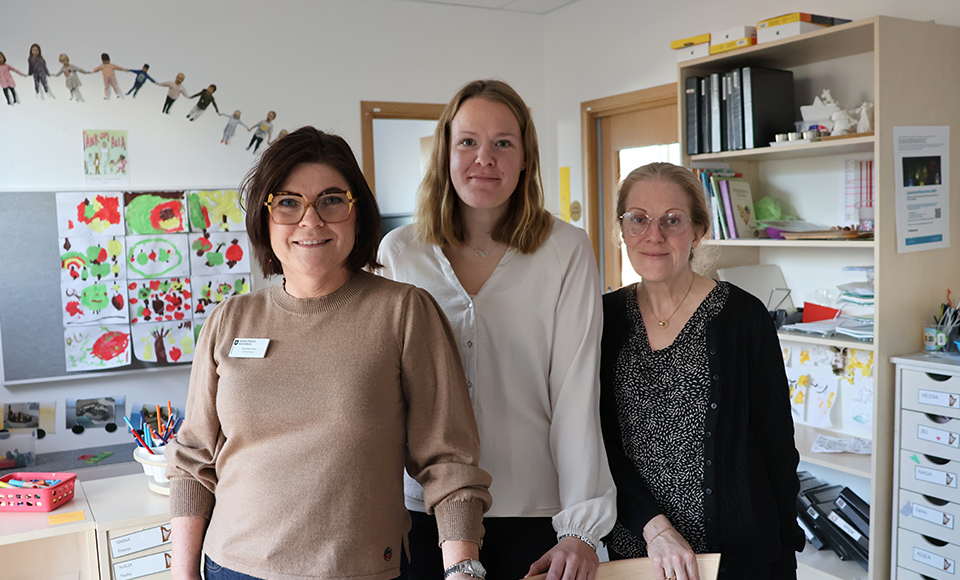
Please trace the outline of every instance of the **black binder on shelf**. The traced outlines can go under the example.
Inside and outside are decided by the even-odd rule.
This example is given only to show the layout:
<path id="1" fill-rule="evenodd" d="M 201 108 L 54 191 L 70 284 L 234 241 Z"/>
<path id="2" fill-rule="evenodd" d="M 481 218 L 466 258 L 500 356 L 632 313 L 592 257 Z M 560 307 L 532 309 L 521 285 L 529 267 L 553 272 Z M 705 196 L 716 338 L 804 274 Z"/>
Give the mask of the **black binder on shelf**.
<path id="1" fill-rule="evenodd" d="M 731 127 L 731 150 L 740 150 L 744 149 L 743 110 L 742 87 L 742 72 L 739 68 L 731 71 L 731 89 L 728 122 L 728 126 Z"/>
<path id="2" fill-rule="evenodd" d="M 710 109 L 710 77 L 705 77 L 700 79 L 700 112 L 701 116 L 700 129 L 700 147 L 701 153 L 708 153 L 712 151 L 711 144 L 711 129 L 710 122 L 711 118 Z"/>
<path id="3" fill-rule="evenodd" d="M 835 485 L 810 490 L 800 496 L 805 511 L 811 516 L 818 530 L 822 532 L 827 543 L 837 554 L 841 560 L 854 560 L 864 567 L 868 566 L 867 556 L 857 544 L 829 520 L 829 514 L 832 509 L 833 503 L 839 495 L 843 486 Z"/>
<path id="4" fill-rule="evenodd" d="M 766 146 L 775 140 L 775 135 L 779 133 L 793 132 L 795 119 L 798 112 L 794 106 L 793 72 L 759 67 L 743 67 L 741 84 L 743 99 L 744 147 L 747 149 Z"/>
<path id="5" fill-rule="evenodd" d="M 858 495 L 848 488 L 844 488 L 834 503 L 846 520 L 856 528 L 856 530 L 868 538 L 870 534 L 869 525 L 869 512 L 870 506 L 859 497 Z"/>
<path id="6" fill-rule="evenodd" d="M 695 155 L 704 152 L 700 150 L 701 141 L 701 134 L 700 122 L 701 118 L 700 107 L 701 98 L 700 95 L 700 89 L 701 77 L 689 77 L 685 78 L 684 100 L 686 118 L 686 147 L 688 155 Z"/>
<path id="7" fill-rule="evenodd" d="M 730 73 L 724 73 L 721 78 L 721 99 L 722 117 L 724 121 L 723 133 L 721 141 L 721 147 L 723 151 L 728 151 L 732 149 L 730 114 L 731 94 L 731 77 Z"/>
<path id="8" fill-rule="evenodd" d="M 725 129 L 723 110 L 722 93 L 722 74 L 713 72 L 710 76 L 709 96 L 710 124 L 711 143 L 710 152 L 719 152 L 723 151 L 723 137 Z"/>
<path id="9" fill-rule="evenodd" d="M 800 491 L 797 498 L 798 520 L 808 540 L 813 547 L 818 550 L 822 550 L 830 547 L 822 531 L 818 530 L 815 523 L 817 515 L 816 511 L 808 512 L 809 504 L 802 501 L 804 497 L 805 492 L 815 489 L 823 488 L 828 485 L 821 481 L 809 473 L 810 472 L 798 472 L 798 478 L 800 482 Z"/>
<path id="10" fill-rule="evenodd" d="M 835 507 L 828 514 L 829 521 L 839 528 L 842 533 L 855 544 L 860 554 L 866 558 L 869 551 L 869 538 L 858 531 L 847 518 L 845 518 L 839 509 Z"/>

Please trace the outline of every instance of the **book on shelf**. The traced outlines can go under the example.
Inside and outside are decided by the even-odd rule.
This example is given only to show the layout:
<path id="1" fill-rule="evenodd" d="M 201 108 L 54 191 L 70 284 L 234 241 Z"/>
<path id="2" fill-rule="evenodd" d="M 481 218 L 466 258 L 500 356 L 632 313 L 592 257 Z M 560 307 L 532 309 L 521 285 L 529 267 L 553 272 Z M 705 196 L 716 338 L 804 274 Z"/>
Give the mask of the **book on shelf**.
<path id="1" fill-rule="evenodd" d="M 719 180 L 718 182 L 724 215 L 725 222 L 727 226 L 727 239 L 735 239 L 739 238 L 738 232 L 733 214 L 733 207 L 732 209 L 729 187 L 729 180 Z"/>
<path id="2" fill-rule="evenodd" d="M 750 185 L 746 180 L 735 178 L 727 180 L 732 211 L 738 237 L 748 239 L 759 237 L 759 230 L 756 220 Z"/>
<path id="3" fill-rule="evenodd" d="M 793 22 L 804 22 L 821 25 L 830 26 L 851 22 L 849 19 L 838 18 L 799 12 L 795 12 L 778 16 L 758 22 L 755 26 L 758 30 L 787 24 Z"/>
<path id="4" fill-rule="evenodd" d="M 705 200 L 711 219 L 711 239 L 726 239 L 725 234 L 727 226 L 724 222 L 723 204 L 722 199 L 717 183 L 719 179 L 726 179 L 736 177 L 742 177 L 742 174 L 723 168 L 697 168 L 693 170 L 700 179 L 704 192 Z"/>
<path id="5" fill-rule="evenodd" d="M 700 126 L 701 113 L 700 112 L 700 85 L 703 79 L 700 77 L 689 77 L 685 78 L 684 100 L 686 118 L 686 146 L 688 155 L 693 155 L 701 153 Z"/>
<path id="6" fill-rule="evenodd" d="M 721 73 L 711 73 L 710 78 L 709 104 L 710 116 L 710 151 L 715 153 L 723 151 L 723 136 L 725 129 L 725 117 L 723 113 Z"/>
<path id="7" fill-rule="evenodd" d="M 730 72 L 731 82 L 730 102 L 729 106 L 728 125 L 731 129 L 731 135 L 730 150 L 744 150 L 743 119 L 742 82 L 742 74 L 741 69 L 737 68 Z"/>
<path id="8" fill-rule="evenodd" d="M 712 151 L 711 142 L 711 129 L 710 124 L 711 118 L 709 102 L 710 104 L 710 77 L 708 76 L 700 79 L 700 99 L 699 106 L 701 118 L 700 129 L 700 149 L 701 153 L 708 153 Z"/>
<path id="9" fill-rule="evenodd" d="M 709 181 L 712 201 L 716 215 L 716 222 L 718 226 L 719 239 L 731 239 L 731 235 L 729 229 L 722 197 L 719 186 L 719 180 L 721 176 L 717 174 L 711 174 Z"/>
<path id="10" fill-rule="evenodd" d="M 749 149 L 765 146 L 774 141 L 776 134 L 793 130 L 796 111 L 794 105 L 794 85 L 793 72 L 752 66 L 741 68 L 742 82 L 741 81 L 744 131 L 744 148 Z"/>

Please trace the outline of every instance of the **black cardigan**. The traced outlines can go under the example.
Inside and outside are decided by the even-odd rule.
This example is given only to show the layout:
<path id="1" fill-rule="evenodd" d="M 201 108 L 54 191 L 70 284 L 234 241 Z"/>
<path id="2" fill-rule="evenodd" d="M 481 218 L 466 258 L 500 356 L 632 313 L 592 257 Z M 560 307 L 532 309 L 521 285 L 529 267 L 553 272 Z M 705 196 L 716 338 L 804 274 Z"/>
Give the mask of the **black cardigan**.
<path id="1" fill-rule="evenodd" d="M 799 485 L 796 472 L 800 456 L 795 447 L 788 386 L 774 323 L 761 301 L 732 284 L 724 309 L 706 326 L 710 389 L 704 436 L 704 505 L 707 548 L 722 555 L 723 573 L 754 569 L 775 562 L 795 565 L 795 551 L 803 551 L 804 536 L 796 522 Z M 644 526 L 660 512 L 647 486 L 624 453 L 616 405 L 615 378 L 617 360 L 631 333 L 626 307 L 629 286 L 603 296 L 604 320 L 601 355 L 601 386 L 600 413 L 604 440 L 611 470 L 617 489 L 618 521 L 641 539 Z"/>

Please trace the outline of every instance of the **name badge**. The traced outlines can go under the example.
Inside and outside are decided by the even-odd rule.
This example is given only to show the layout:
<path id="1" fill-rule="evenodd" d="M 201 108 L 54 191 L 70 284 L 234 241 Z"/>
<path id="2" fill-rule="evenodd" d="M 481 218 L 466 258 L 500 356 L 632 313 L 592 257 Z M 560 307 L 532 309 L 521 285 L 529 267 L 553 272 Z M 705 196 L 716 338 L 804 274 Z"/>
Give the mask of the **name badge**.
<path id="1" fill-rule="evenodd" d="M 228 356 L 235 358 L 264 358 L 270 339 L 260 338 L 261 339 L 247 338 L 235 338 Z"/>

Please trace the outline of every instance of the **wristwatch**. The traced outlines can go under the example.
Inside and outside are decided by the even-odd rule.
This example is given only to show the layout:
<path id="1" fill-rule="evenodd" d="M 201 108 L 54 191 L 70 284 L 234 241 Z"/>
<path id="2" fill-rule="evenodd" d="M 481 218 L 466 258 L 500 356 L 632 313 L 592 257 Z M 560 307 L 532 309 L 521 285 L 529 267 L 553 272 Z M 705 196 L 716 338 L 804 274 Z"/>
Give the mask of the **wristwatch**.
<path id="1" fill-rule="evenodd" d="M 479 580 L 484 580 L 486 575 L 486 570 L 478 560 L 471 559 L 467 559 L 452 565 L 445 569 L 443 576 L 444 580 L 453 575 L 459 573 L 463 573 L 478 579 Z"/>

